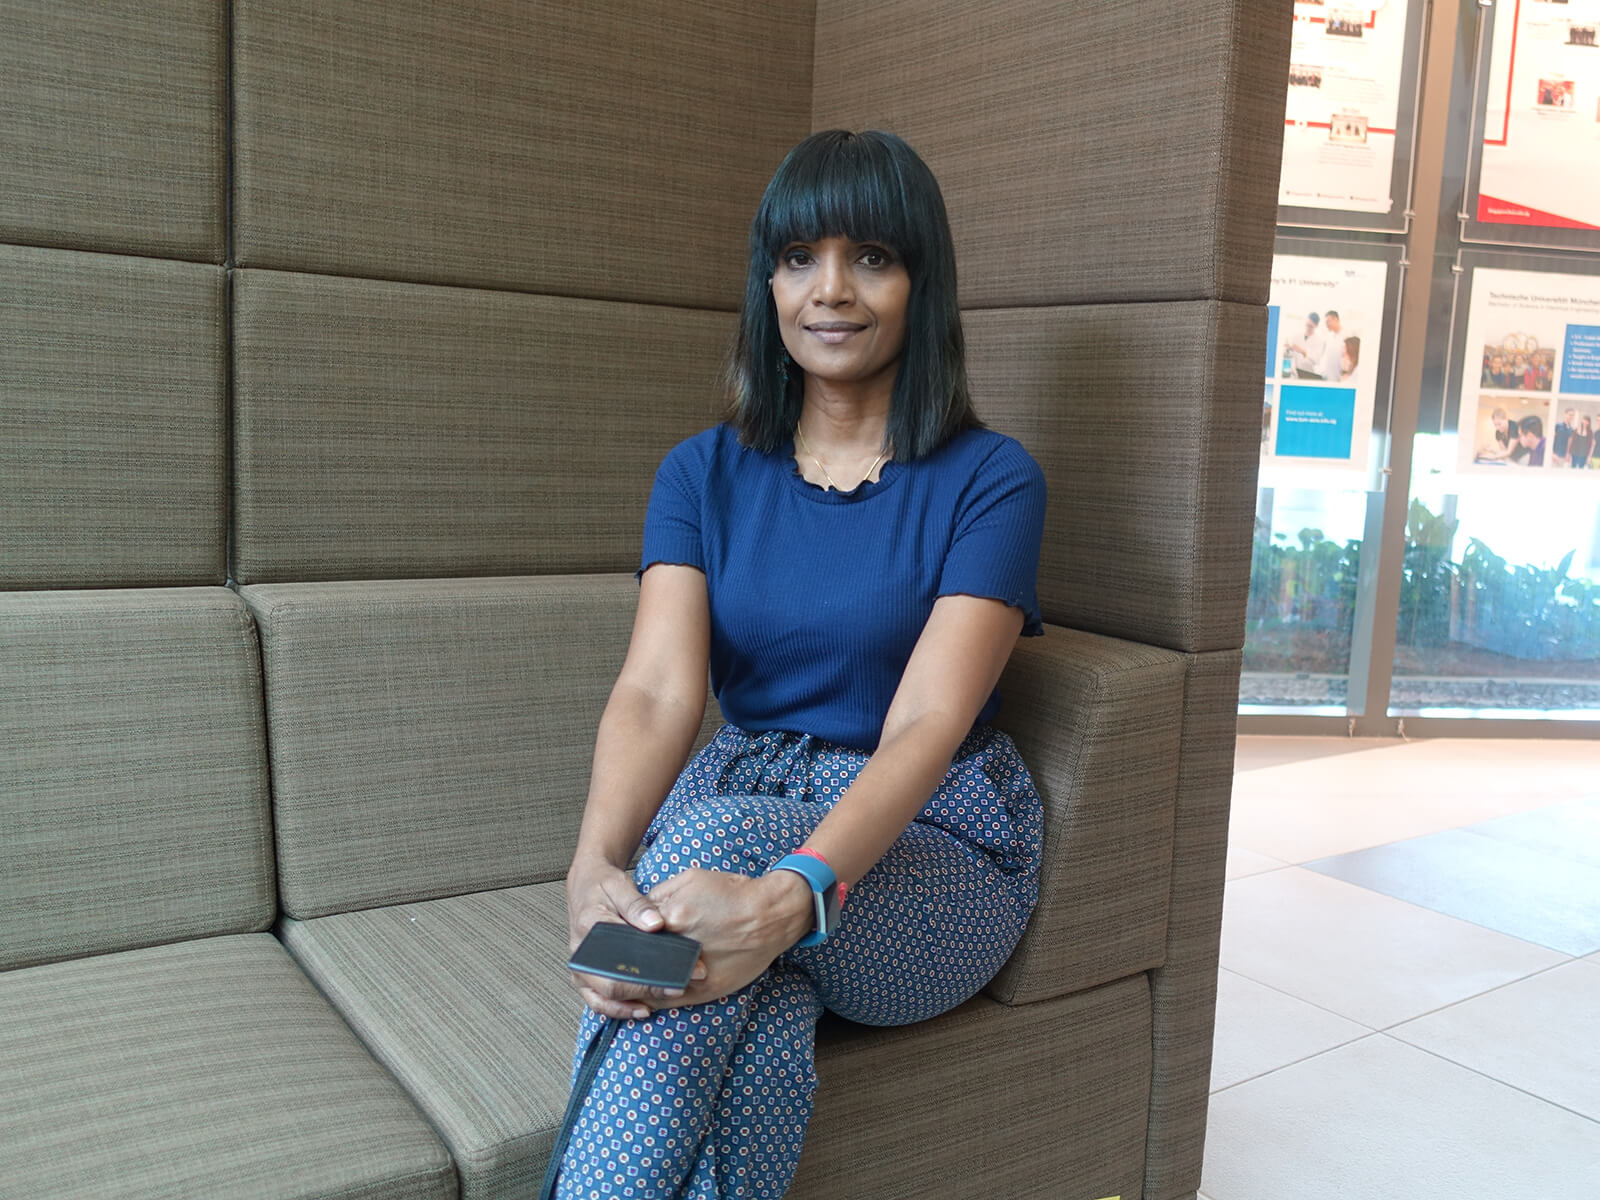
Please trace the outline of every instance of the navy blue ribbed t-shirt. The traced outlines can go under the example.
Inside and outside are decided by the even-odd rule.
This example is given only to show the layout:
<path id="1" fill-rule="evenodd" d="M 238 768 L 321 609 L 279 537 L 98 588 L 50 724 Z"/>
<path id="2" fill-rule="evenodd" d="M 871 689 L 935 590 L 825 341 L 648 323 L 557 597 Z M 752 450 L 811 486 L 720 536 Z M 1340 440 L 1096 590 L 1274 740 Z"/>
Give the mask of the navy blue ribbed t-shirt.
<path id="1" fill-rule="evenodd" d="M 682 442 L 667 455 L 657 472 L 646 518 L 641 571 L 656 563 L 687 564 L 705 572 L 710 600 L 712 685 L 726 720 L 753 733 L 779 728 L 862 749 L 876 748 L 892 697 L 937 597 L 953 593 L 995 598 L 1023 610 L 1025 636 L 1043 633 L 1035 591 L 1045 506 L 1045 482 L 1040 468 L 1019 442 L 988 430 L 964 431 L 924 460 L 884 463 L 879 480 L 843 494 L 807 483 L 796 469 L 791 442 L 769 455 L 740 445 L 733 427 L 723 424 Z M 989 721 L 1000 704 L 997 693 L 989 698 L 978 720 Z"/>

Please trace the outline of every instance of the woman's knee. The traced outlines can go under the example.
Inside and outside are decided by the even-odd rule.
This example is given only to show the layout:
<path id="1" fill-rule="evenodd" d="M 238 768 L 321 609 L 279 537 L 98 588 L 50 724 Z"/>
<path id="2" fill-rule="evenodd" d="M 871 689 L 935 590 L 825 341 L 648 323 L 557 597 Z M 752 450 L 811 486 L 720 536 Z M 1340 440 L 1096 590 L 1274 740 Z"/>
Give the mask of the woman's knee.
<path id="1" fill-rule="evenodd" d="M 714 870 L 750 875 L 762 874 L 786 849 L 774 849 L 778 838 L 759 809 L 774 805 L 770 797 L 714 797 L 687 806 L 662 827 L 642 855 L 635 870 L 636 882 L 645 891 L 686 869 Z"/>

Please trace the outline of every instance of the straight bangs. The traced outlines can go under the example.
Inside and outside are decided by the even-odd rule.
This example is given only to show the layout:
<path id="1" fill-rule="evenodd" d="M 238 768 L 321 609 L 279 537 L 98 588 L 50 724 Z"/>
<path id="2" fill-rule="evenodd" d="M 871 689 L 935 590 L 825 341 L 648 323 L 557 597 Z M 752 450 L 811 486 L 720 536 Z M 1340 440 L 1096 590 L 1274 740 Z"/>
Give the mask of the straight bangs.
<path id="1" fill-rule="evenodd" d="M 877 242 L 893 252 L 913 275 L 923 258 L 928 216 L 912 200 L 898 159 L 884 137 L 866 133 L 835 138 L 820 136 L 801 143 L 779 167 L 752 225 L 750 252 L 771 270 L 783 248 L 795 242 L 813 242 L 829 236 L 842 236 L 858 242 Z"/>

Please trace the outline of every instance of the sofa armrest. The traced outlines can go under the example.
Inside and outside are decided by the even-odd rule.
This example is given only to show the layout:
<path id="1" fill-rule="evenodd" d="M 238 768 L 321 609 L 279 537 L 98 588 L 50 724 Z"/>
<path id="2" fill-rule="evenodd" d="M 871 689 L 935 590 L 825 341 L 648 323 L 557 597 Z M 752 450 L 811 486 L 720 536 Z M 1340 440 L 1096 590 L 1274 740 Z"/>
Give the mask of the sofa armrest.
<path id="1" fill-rule="evenodd" d="M 1003 706 L 997 724 L 1014 738 L 1045 802 L 1045 842 L 1038 904 L 1019 948 L 986 991 L 997 1001 L 1018 1004 L 1066 994 L 1158 966 L 1165 960 L 1186 656 L 1154 647 L 1049 625 L 1045 637 L 1020 641 L 1001 680 Z"/>

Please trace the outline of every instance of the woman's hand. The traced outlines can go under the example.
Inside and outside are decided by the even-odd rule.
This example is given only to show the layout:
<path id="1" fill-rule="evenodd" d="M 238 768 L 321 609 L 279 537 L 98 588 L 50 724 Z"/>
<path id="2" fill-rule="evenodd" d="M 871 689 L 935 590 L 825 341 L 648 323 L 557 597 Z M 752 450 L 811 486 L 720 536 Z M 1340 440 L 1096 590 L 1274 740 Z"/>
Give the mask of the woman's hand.
<path id="1" fill-rule="evenodd" d="M 667 927 L 662 914 L 651 900 L 637 891 L 630 872 L 604 861 L 574 862 L 567 877 L 567 901 L 569 920 L 569 952 L 575 950 L 594 924 L 604 921 L 623 923 L 653 933 Z M 653 1009 L 687 1002 L 682 991 L 643 987 L 625 982 L 572 972 L 573 981 L 585 1003 L 599 1015 L 621 1019 L 646 1018 Z M 705 975 L 704 965 L 697 964 L 694 979 Z"/>
<path id="2" fill-rule="evenodd" d="M 686 992 L 671 1003 L 676 1006 L 696 1004 L 726 996 L 750 983 L 813 928 L 814 903 L 808 882 L 792 871 L 779 871 L 758 877 L 688 868 L 660 884 L 647 895 L 670 930 L 697 939 L 702 945 L 699 973 Z"/>

